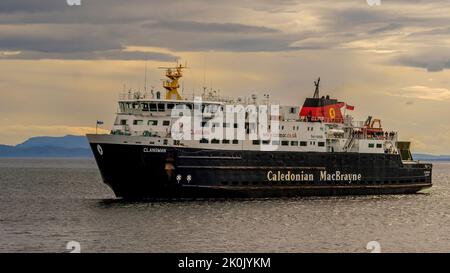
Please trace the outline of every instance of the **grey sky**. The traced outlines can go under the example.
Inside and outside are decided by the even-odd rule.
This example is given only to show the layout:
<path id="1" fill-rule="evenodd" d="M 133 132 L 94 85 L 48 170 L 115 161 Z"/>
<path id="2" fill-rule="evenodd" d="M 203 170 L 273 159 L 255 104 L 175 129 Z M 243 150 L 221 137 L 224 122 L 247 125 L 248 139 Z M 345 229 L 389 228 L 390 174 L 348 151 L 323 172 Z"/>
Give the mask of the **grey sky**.
<path id="1" fill-rule="evenodd" d="M 436 1 L 382 0 L 381 6 L 369 6 L 365 0 L 312 1 L 278 0 L 231 0 L 223 1 L 201 0 L 82 0 L 82 6 L 68 6 L 64 0 L 1 0 L 0 5 L 0 96 L 0 126 L 6 129 L 0 134 L 0 143 L 14 144 L 32 135 L 83 132 L 92 126 L 92 120 L 105 119 L 105 127 L 111 124 L 117 94 L 124 87 L 137 89 L 142 88 L 144 62 L 149 62 L 149 84 L 159 88 L 162 74 L 156 67 L 173 63 L 176 58 L 187 60 L 191 67 L 183 79 L 185 89 L 191 91 L 200 90 L 203 84 L 212 85 L 228 95 L 271 92 L 284 103 L 301 104 L 303 99 L 310 94 L 312 81 L 322 75 L 324 91 L 356 105 L 355 115 L 363 119 L 369 114 L 380 115 L 385 125 L 400 130 L 404 137 L 415 141 L 418 152 L 450 153 L 450 125 L 443 117 L 449 116 L 450 90 L 450 2 L 441 0 Z"/>

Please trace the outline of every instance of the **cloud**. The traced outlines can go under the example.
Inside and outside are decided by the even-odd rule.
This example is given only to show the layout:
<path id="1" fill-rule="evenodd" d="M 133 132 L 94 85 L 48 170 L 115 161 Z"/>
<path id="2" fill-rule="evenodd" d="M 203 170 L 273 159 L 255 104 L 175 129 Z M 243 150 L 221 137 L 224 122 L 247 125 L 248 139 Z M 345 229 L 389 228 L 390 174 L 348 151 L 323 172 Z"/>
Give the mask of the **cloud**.
<path id="1" fill-rule="evenodd" d="M 185 21 L 178 21 L 159 21 L 155 22 L 147 23 L 143 25 L 144 28 L 157 29 L 161 29 L 174 31 L 189 32 L 212 32 L 219 33 L 217 32 L 230 33 L 272 33 L 279 32 L 279 30 L 262 26 L 254 26 L 241 24 L 229 23 L 213 23 L 207 22 Z"/>
<path id="2" fill-rule="evenodd" d="M 410 98 L 441 101 L 450 100 L 450 90 L 446 88 L 439 88 L 424 86 L 409 86 L 407 87 L 402 88 L 398 91 L 393 93 L 389 93 L 392 95 Z"/>
<path id="3" fill-rule="evenodd" d="M 19 13 L 32 13 L 49 11 L 60 10 L 68 7 L 65 0 L 57 0 L 59 1 L 51 0 L 41 0 L 37 1 L 21 0 L 2 0 L 0 3 L 0 14 Z"/>
<path id="4" fill-rule="evenodd" d="M 0 59 L 30 60 L 53 59 L 78 60 L 149 60 L 169 62 L 174 62 L 178 57 L 174 55 L 165 53 L 155 52 L 126 51 L 121 50 L 110 50 L 106 51 L 78 52 L 55 53 L 47 52 L 46 53 L 30 51 L 14 52 L 14 54 L 6 52 L 2 54 L 0 52 Z"/>
<path id="5" fill-rule="evenodd" d="M 398 23 L 390 23 L 381 27 L 376 28 L 368 31 L 367 33 L 370 35 L 374 34 L 383 33 L 395 30 L 401 29 L 403 26 L 402 24 Z"/>
<path id="6" fill-rule="evenodd" d="M 82 59 L 110 59 L 114 51 L 114 58 L 132 59 L 139 58 L 139 54 L 120 54 L 121 50 L 129 46 L 163 47 L 173 51 L 197 52 L 202 51 L 261 52 L 328 49 L 365 50 L 369 52 L 387 52 L 392 53 L 403 51 L 403 46 L 410 47 L 424 42 L 412 34 L 416 32 L 436 37 L 440 34 L 431 30 L 447 25 L 450 21 L 444 14 L 445 6 L 442 1 L 427 5 L 420 1 L 395 1 L 375 9 L 369 6 L 363 1 L 359 3 L 343 1 L 337 1 L 331 5 L 327 1 L 302 2 L 291 0 L 274 1 L 270 0 L 254 0 L 215 2 L 200 0 L 183 1 L 179 0 L 170 1 L 156 0 L 151 1 L 139 0 L 122 1 L 118 0 L 83 0 L 81 6 L 76 8 L 67 6 L 64 1 L 45 0 L 41 1 L 13 0 L 3 0 L 0 5 L 0 51 L 24 51 L 22 58 L 29 55 L 31 59 L 50 58 L 73 59 L 78 56 Z M 399 65 L 409 66 L 418 64 L 398 61 Z M 440 66 L 430 65 L 429 71 L 439 70 Z M 358 47 L 362 42 L 369 46 L 365 48 Z M 405 33 L 411 34 L 405 41 Z M 444 7 L 436 10 L 437 4 Z"/>
<path id="7" fill-rule="evenodd" d="M 5 58 L 18 55 L 21 54 L 21 51 L 0 51 L 0 58 L 3 58 L 1 57 Z"/>
<path id="8" fill-rule="evenodd" d="M 433 49 L 435 50 L 430 49 L 425 53 L 418 52 L 414 54 L 410 54 L 406 55 L 404 54 L 397 56 L 390 60 L 390 64 L 397 65 L 406 66 L 425 69 L 429 72 L 439 72 L 450 68 L 450 52 L 446 49 L 438 48 Z"/>
<path id="9" fill-rule="evenodd" d="M 27 5 L 27 1 L 6 1 L 1 3 L 4 7 L 0 21 L 0 51 L 20 51 L 24 53 L 15 56 L 19 59 L 42 59 L 46 58 L 63 59 L 121 59 L 126 60 L 142 58 L 152 58 L 156 60 L 173 60 L 172 56 L 165 56 L 158 54 L 149 57 L 140 53 L 123 53 L 122 50 L 130 46 L 161 47 L 176 51 L 192 51 L 213 50 L 242 52 L 247 51 L 278 51 L 291 50 L 290 44 L 298 38 L 291 34 L 285 34 L 276 28 L 252 23 L 233 22 L 234 12 L 243 8 L 222 3 L 213 5 L 206 1 L 176 1 L 168 3 L 167 1 L 150 1 L 137 0 L 126 2 L 116 0 L 82 1 L 82 6 L 75 8 L 58 4 L 52 5 L 53 1 L 44 1 L 41 6 L 37 4 Z M 220 17 L 229 18 L 229 22 L 221 22 Z M 201 23 L 191 18 L 204 18 Z M 203 16 L 208 9 L 207 16 Z"/>
<path id="10" fill-rule="evenodd" d="M 435 134 L 431 135 L 425 135 L 419 133 L 413 137 L 409 138 L 412 144 L 412 148 L 415 152 L 430 153 L 438 155 L 448 155 L 449 151 L 445 149 L 449 146 L 446 144 L 450 142 L 450 128 L 442 126 L 440 131 Z"/>

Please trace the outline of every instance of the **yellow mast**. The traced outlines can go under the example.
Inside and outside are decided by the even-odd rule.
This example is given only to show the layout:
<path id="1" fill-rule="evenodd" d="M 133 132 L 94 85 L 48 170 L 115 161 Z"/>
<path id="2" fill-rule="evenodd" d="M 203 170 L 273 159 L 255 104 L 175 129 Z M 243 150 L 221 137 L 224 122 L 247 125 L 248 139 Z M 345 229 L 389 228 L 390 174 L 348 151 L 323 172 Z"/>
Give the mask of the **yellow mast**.
<path id="1" fill-rule="evenodd" d="M 187 67 L 180 64 L 174 68 L 165 68 L 166 70 L 166 77 L 170 80 L 167 80 L 163 81 L 163 87 L 167 90 L 166 95 L 166 99 L 169 100 L 181 100 L 182 98 L 178 91 L 179 86 L 180 87 L 179 83 L 179 79 L 183 76 L 182 73 L 182 69 L 186 68 Z"/>

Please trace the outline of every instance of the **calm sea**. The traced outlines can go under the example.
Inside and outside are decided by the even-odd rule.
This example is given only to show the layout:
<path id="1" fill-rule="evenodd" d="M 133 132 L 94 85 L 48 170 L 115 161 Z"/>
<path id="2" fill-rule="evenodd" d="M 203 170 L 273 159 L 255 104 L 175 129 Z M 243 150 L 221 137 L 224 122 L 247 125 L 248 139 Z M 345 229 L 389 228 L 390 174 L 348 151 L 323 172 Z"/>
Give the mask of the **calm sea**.
<path id="1" fill-rule="evenodd" d="M 0 252 L 67 252 L 66 246 L 69 241 L 79 242 L 82 252 L 370 252 L 365 248 L 369 241 L 379 241 L 382 252 L 450 252 L 450 162 L 434 162 L 434 187 L 423 194 L 387 196 L 301 198 L 253 200 L 205 200 L 177 202 L 129 202 L 117 201 L 108 187 L 102 183 L 100 175 L 94 161 L 89 159 L 0 159 Z"/>

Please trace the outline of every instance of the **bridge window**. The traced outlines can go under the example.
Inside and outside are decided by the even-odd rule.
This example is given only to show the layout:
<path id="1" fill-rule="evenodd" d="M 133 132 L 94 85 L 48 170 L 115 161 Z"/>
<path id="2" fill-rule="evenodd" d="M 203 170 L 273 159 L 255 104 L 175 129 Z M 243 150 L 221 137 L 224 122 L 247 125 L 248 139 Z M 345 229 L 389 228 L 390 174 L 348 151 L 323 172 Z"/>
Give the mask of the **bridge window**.
<path id="1" fill-rule="evenodd" d="M 203 138 L 203 139 L 200 140 L 199 143 L 206 144 L 204 143 L 209 143 L 208 139 Z"/>
<path id="2" fill-rule="evenodd" d="M 239 142 L 239 141 L 235 139 L 231 142 L 234 144 L 238 144 Z"/>
<path id="3" fill-rule="evenodd" d="M 165 104 L 158 104 L 158 111 L 160 112 L 164 112 L 165 110 Z"/>
<path id="4" fill-rule="evenodd" d="M 171 110 L 172 109 L 173 109 L 175 105 L 173 104 L 167 104 L 167 109 Z"/>
<path id="5" fill-rule="evenodd" d="M 253 140 L 253 145 L 260 145 L 260 141 L 258 140 Z"/>
<path id="6" fill-rule="evenodd" d="M 271 144 L 270 143 L 270 141 L 268 140 L 264 140 L 263 139 L 262 144 L 267 145 Z"/>
<path id="7" fill-rule="evenodd" d="M 283 141 L 281 142 L 282 146 L 288 146 L 289 145 L 289 141 Z"/>
<path id="8" fill-rule="evenodd" d="M 318 146 L 320 147 L 324 147 L 325 146 L 325 142 L 318 142 Z"/>
<path id="9" fill-rule="evenodd" d="M 148 103 L 142 103 L 141 105 L 142 111 L 149 111 Z"/>
<path id="10" fill-rule="evenodd" d="M 127 120 L 126 119 L 122 119 L 121 121 L 120 119 L 120 125 L 127 125 Z"/>
<path id="11" fill-rule="evenodd" d="M 133 123 L 133 125 L 143 125 L 143 120 L 134 120 Z"/>
<path id="12" fill-rule="evenodd" d="M 148 125 L 155 126 L 157 126 L 158 122 L 157 120 L 149 120 L 148 123 Z"/>
<path id="13" fill-rule="evenodd" d="M 224 139 L 223 141 L 222 139 L 222 144 L 229 144 L 230 142 L 230 140 Z"/>
<path id="14" fill-rule="evenodd" d="M 164 120 L 163 122 L 163 126 L 169 126 L 170 125 L 170 121 L 168 120 Z"/>
<path id="15" fill-rule="evenodd" d="M 379 144 L 376 144 L 377 149 L 378 148 L 382 148 L 382 144 L 381 143 L 377 143 Z"/>
<path id="16" fill-rule="evenodd" d="M 291 146 L 298 146 L 298 141 L 291 141 Z"/>
<path id="17" fill-rule="evenodd" d="M 369 143 L 368 146 L 370 148 L 374 148 L 374 143 Z"/>
<path id="18" fill-rule="evenodd" d="M 218 144 L 221 142 L 217 139 L 212 139 L 211 142 L 213 144 Z"/>
<path id="19" fill-rule="evenodd" d="M 274 140 L 273 142 L 272 140 L 272 145 L 280 146 L 278 145 L 280 145 L 280 141 Z"/>
<path id="20" fill-rule="evenodd" d="M 125 111 L 125 104 L 123 103 L 119 103 L 120 111 L 123 112 Z"/>
<path id="21" fill-rule="evenodd" d="M 149 107 L 150 109 L 150 111 L 156 112 L 157 111 L 157 107 L 156 103 L 150 103 Z"/>
<path id="22" fill-rule="evenodd" d="M 300 141 L 300 146 L 307 146 L 307 142 L 305 141 Z"/>

